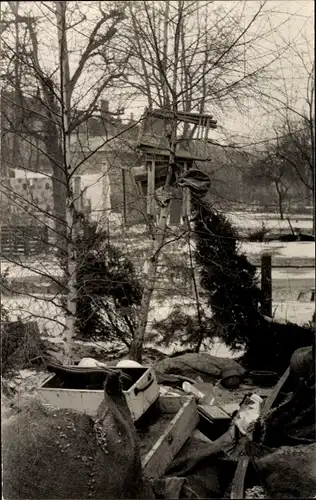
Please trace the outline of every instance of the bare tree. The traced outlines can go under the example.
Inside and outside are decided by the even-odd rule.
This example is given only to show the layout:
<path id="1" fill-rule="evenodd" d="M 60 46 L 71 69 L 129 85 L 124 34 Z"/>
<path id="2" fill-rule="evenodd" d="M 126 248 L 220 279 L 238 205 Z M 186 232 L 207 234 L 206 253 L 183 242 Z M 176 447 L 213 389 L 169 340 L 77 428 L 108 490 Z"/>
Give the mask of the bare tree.
<path id="1" fill-rule="evenodd" d="M 11 21 L 9 17 L 3 32 L 2 46 L 5 52 L 6 67 L 2 97 L 5 119 L 5 131 L 7 138 L 20 146 L 21 167 L 27 172 L 28 165 L 25 161 L 25 150 L 37 150 L 40 154 L 40 161 L 45 160 L 48 167 L 47 177 L 53 181 L 53 208 L 49 215 L 33 200 L 20 200 L 29 213 L 32 205 L 35 213 L 49 216 L 54 222 L 53 230 L 55 235 L 53 246 L 62 258 L 62 265 L 65 273 L 68 291 L 66 312 L 67 316 L 65 339 L 70 346 L 76 314 L 76 287 L 75 270 L 77 265 L 75 247 L 79 192 L 75 188 L 75 179 L 87 159 L 84 155 L 74 155 L 74 140 L 80 149 L 83 125 L 98 111 L 100 98 L 111 91 L 124 74 L 129 54 L 119 54 L 113 46 L 119 25 L 125 17 L 125 3 L 96 4 L 97 16 L 89 20 L 80 3 L 57 2 L 41 2 L 24 6 L 22 16 L 15 2 L 8 2 L 16 33 L 10 31 Z M 17 157 L 10 155 L 5 160 L 10 167 L 17 168 Z M 51 48 L 46 45 L 43 30 L 48 27 L 51 38 Z M 6 184 L 5 195 L 17 198 Z M 78 34 L 81 45 L 78 49 L 73 40 Z M 87 155 L 89 159 L 94 155 L 94 149 Z M 17 26 L 19 27 L 20 39 L 17 38 Z M 51 52 L 53 57 L 46 61 Z M 103 144 L 109 139 L 105 137 Z"/>
<path id="2" fill-rule="evenodd" d="M 285 209 L 286 211 L 285 202 L 289 204 L 293 195 L 293 188 L 297 179 L 293 171 L 284 155 L 284 137 L 280 138 L 277 130 L 275 130 L 276 140 L 266 143 L 263 148 L 252 153 L 251 169 L 248 172 L 248 177 L 247 182 L 249 186 L 258 186 L 264 189 L 268 188 L 272 185 L 275 189 L 280 219 L 284 221 Z"/>
<path id="3" fill-rule="evenodd" d="M 131 2 L 129 8 L 129 17 L 120 35 L 125 45 L 132 48 L 126 77 L 127 87 L 131 88 L 131 97 L 142 97 L 147 100 L 149 112 L 155 108 L 162 108 L 170 113 L 173 118 L 169 124 L 174 136 L 169 136 L 169 146 L 170 154 L 169 169 L 165 187 L 166 193 L 171 176 L 175 143 L 189 137 L 206 159 L 210 159 L 210 150 L 205 141 L 197 141 L 200 125 L 195 123 L 191 128 L 188 122 L 179 127 L 179 111 L 205 113 L 223 109 L 228 106 L 245 104 L 245 100 L 255 92 L 261 78 L 266 75 L 270 66 L 283 53 L 281 48 L 276 55 L 273 50 L 263 58 L 256 54 L 256 43 L 270 35 L 273 29 L 269 24 L 262 28 L 262 17 L 270 14 L 267 2 L 262 2 L 251 11 L 251 15 L 245 16 L 245 3 L 223 4 L 207 1 L 199 2 L 195 1 L 185 2 L 181 0 L 175 2 Z M 130 355 L 139 361 L 141 357 L 142 344 L 144 340 L 151 297 L 155 286 L 155 278 L 160 249 L 165 245 L 166 208 L 164 205 L 160 218 L 161 223 L 151 256 L 139 319 L 139 324 Z"/>
<path id="4" fill-rule="evenodd" d="M 300 93 L 293 91 L 293 82 L 284 75 L 280 82 L 271 88 L 269 93 L 261 89 L 258 94 L 262 108 L 269 112 L 273 111 L 277 115 L 275 129 L 279 138 L 279 158 L 285 162 L 288 170 L 293 172 L 297 182 L 305 189 L 306 204 L 312 205 L 313 223 L 313 228 L 315 232 L 315 74 L 315 69 L 313 57 L 313 50 L 308 39 L 303 35 L 303 46 L 292 45 L 291 49 L 296 61 L 293 69 L 300 79 Z"/>

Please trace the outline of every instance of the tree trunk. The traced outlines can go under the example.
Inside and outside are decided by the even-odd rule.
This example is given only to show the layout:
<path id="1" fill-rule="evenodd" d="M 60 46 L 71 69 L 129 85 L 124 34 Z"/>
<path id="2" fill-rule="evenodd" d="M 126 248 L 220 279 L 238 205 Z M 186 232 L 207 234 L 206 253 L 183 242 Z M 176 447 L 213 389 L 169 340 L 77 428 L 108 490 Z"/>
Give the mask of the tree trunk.
<path id="1" fill-rule="evenodd" d="M 165 132 L 169 140 L 169 151 L 170 149 L 168 172 L 164 187 L 164 191 L 166 198 L 161 210 L 157 234 L 153 250 L 153 254 L 149 261 L 147 278 L 147 282 L 143 292 L 139 315 L 139 323 L 132 342 L 130 352 L 130 358 L 140 363 L 142 362 L 142 356 L 143 346 L 148 318 L 150 304 L 155 285 L 158 261 L 160 252 L 164 242 L 170 203 L 171 194 L 170 190 L 171 182 L 175 160 L 175 152 L 177 133 L 177 101 L 176 99 L 177 63 L 174 68 L 172 96 L 173 100 L 173 104 L 172 109 L 174 113 L 174 117 L 171 121 L 165 120 Z M 171 108 L 168 91 L 167 71 L 168 61 L 168 26 L 170 21 L 169 16 L 170 1 L 165 2 L 164 19 L 163 52 L 162 69 L 162 75 L 164 103 L 165 110 Z M 175 40 L 175 49 L 178 53 L 179 31 Z"/>
<path id="2" fill-rule="evenodd" d="M 64 262 L 67 252 L 67 242 L 66 219 L 66 208 L 67 190 L 66 179 L 63 164 L 64 160 L 57 127 L 55 124 L 49 124 L 47 137 L 45 141 L 45 146 L 48 154 L 51 159 L 52 169 L 53 202 L 55 223 L 57 255 L 60 257 L 62 262 Z"/>
<path id="3" fill-rule="evenodd" d="M 146 285 L 143 292 L 139 315 L 139 323 L 132 342 L 130 352 L 129 354 L 130 358 L 140 363 L 142 362 L 142 357 L 143 345 L 148 319 L 149 309 L 151 300 L 155 285 L 158 261 L 159 259 L 159 253 L 164 241 L 169 209 L 169 203 L 168 206 L 162 208 L 159 223 L 159 235 L 154 244 L 153 250 L 153 254 L 149 262 L 147 274 Z"/>
<path id="4" fill-rule="evenodd" d="M 280 220 L 284 220 L 283 204 L 282 195 L 279 195 L 279 206 Z"/>
<path id="5" fill-rule="evenodd" d="M 279 185 L 279 183 L 276 179 L 275 181 L 276 190 L 277 192 L 278 196 L 279 212 L 281 221 L 282 220 L 284 220 L 283 200 L 283 196 L 282 189 Z"/>
<path id="6" fill-rule="evenodd" d="M 70 146 L 69 119 L 71 104 L 71 97 L 69 93 L 69 85 L 70 77 L 67 42 L 66 21 L 66 2 L 55 1 L 56 11 L 60 64 L 61 107 L 61 116 L 62 114 L 61 126 L 62 160 L 58 178 L 64 179 L 65 181 L 62 191 L 66 190 L 67 195 L 65 207 L 66 231 L 67 256 L 66 267 L 66 273 L 68 280 L 67 289 L 67 306 L 66 329 L 64 334 L 66 362 L 71 364 L 72 360 L 72 342 L 75 331 L 77 297 L 76 278 L 76 239 L 75 198 L 72 183 L 70 167 Z"/>

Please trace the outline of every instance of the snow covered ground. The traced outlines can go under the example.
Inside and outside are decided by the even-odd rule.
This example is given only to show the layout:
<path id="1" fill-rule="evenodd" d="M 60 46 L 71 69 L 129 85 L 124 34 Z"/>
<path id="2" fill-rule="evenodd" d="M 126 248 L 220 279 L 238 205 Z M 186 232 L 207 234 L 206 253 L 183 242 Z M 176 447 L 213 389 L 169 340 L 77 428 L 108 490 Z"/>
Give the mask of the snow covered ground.
<path id="1" fill-rule="evenodd" d="M 250 256 L 259 255 L 267 252 L 279 258 L 295 259 L 304 258 L 315 259 L 315 242 L 291 242 L 287 243 L 275 242 L 266 243 L 254 242 L 240 242 L 240 250 Z M 62 276 L 62 271 L 56 262 L 43 261 L 39 259 L 34 260 L 27 262 L 23 262 L 23 267 L 17 264 L 10 263 L 5 261 L 1 263 L 1 272 L 8 270 L 10 279 L 19 278 L 27 278 L 36 276 L 41 277 L 43 283 L 48 280 L 50 276 L 58 277 Z"/>
<path id="2" fill-rule="evenodd" d="M 57 304 L 50 301 L 53 298 L 48 296 L 35 298 L 25 297 L 2 297 L 2 305 L 10 311 L 10 319 L 17 320 L 18 318 L 37 321 L 40 329 L 41 333 L 57 340 L 61 337 L 65 321 L 62 314 L 62 310 Z M 287 320 L 300 324 L 304 324 L 311 320 L 316 305 L 308 299 L 304 302 L 295 301 L 277 302 L 273 302 L 273 310 L 276 319 Z M 195 310 L 194 304 L 188 300 L 184 302 L 183 298 L 174 297 L 172 301 L 167 301 L 163 304 L 154 302 L 149 317 L 149 328 L 154 320 L 161 320 L 167 317 L 171 312 L 174 305 L 180 301 L 187 313 L 194 314 Z M 221 357 L 233 357 L 238 355 L 231 352 L 230 349 L 217 339 L 213 343 L 209 344 L 208 351 L 210 354 Z M 175 342 L 169 347 L 158 346 L 166 355 L 182 348 Z M 156 347 L 149 341 L 146 346 Z"/>
<path id="3" fill-rule="evenodd" d="M 301 324 L 310 321 L 316 305 L 310 301 L 310 288 L 315 285 L 315 269 L 272 269 L 273 293 L 274 297 L 273 308 L 276 318 L 295 322 Z M 24 318 L 37 320 L 41 331 L 57 338 L 63 332 L 64 319 L 56 298 L 40 296 L 36 298 L 21 296 L 8 297 L 2 296 L 2 305 L 9 310 L 12 319 Z M 267 243 L 247 242 L 241 242 L 240 249 L 249 256 L 258 256 L 265 252 L 271 252 L 276 260 L 281 258 L 292 259 L 315 259 L 315 242 L 292 242 L 288 243 L 276 242 Z M 11 280 L 27 279 L 36 277 L 43 283 L 49 283 L 49 276 L 62 277 L 62 272 L 56 261 L 50 262 L 39 259 L 35 259 L 24 264 L 26 268 L 7 262 L 1 262 L 1 274 L 7 269 Z M 279 220 L 272 214 L 249 214 L 236 212 L 228 215 L 237 227 L 261 228 L 263 220 L 266 227 L 277 228 L 289 228 L 288 222 Z M 149 325 L 155 320 L 161 320 L 170 314 L 173 306 L 180 301 L 187 312 L 195 313 L 194 303 L 175 297 L 159 304 L 154 302 L 149 319 Z M 291 216 L 291 221 L 293 228 L 297 227 L 311 229 L 312 225 L 311 217 L 301 215 L 302 221 L 297 214 L 296 218 Z M 217 340 L 210 348 L 211 353 L 220 356 L 231 356 L 229 349 Z M 306 293 L 303 300 L 297 301 L 300 292 Z M 174 351 L 175 345 L 170 348 L 163 349 L 167 353 Z M 142 232 L 141 228 L 135 227 L 134 233 L 138 234 Z"/>
<path id="4" fill-rule="evenodd" d="M 63 317 L 63 311 L 61 307 L 59 307 L 57 299 L 52 296 L 31 297 L 25 296 L 11 297 L 3 296 L 1 299 L 2 306 L 9 311 L 10 317 L 11 320 L 15 321 L 19 319 L 24 319 L 27 321 L 37 321 L 41 333 L 56 337 L 57 337 L 63 333 L 65 321 Z"/>
<path id="5" fill-rule="evenodd" d="M 276 214 L 256 213 L 256 214 L 241 212 L 235 212 L 231 213 L 226 213 L 228 219 L 233 223 L 236 228 L 249 229 L 253 230 L 257 229 L 261 229 L 263 225 L 267 229 L 272 229 L 276 230 L 281 229 L 288 229 L 291 233 L 291 228 L 287 220 L 281 220 L 274 215 Z M 312 215 L 307 215 L 295 214 L 289 216 L 290 221 L 293 229 L 312 229 Z"/>
<path id="6" fill-rule="evenodd" d="M 51 276 L 56 277 L 61 277 L 63 274 L 62 270 L 58 264 L 51 261 L 44 260 L 38 259 L 31 259 L 33 260 L 25 261 L 21 262 L 21 264 L 4 261 L 1 262 L 1 271 L 2 275 L 6 270 L 8 273 L 8 277 L 11 279 L 18 278 L 20 279 L 25 278 L 36 277 L 41 278 L 41 283 L 48 283 Z"/>
<path id="7" fill-rule="evenodd" d="M 312 319 L 312 316 L 315 310 L 315 303 L 313 302 L 285 301 L 287 302 L 273 302 L 273 313 L 275 318 L 278 319 L 290 321 L 298 324 L 302 324 L 306 323 Z"/>
<path id="8" fill-rule="evenodd" d="M 260 255 L 264 253 L 270 253 L 274 256 L 286 258 L 290 259 L 307 258 L 315 259 L 315 242 L 290 242 L 284 243 L 276 241 L 267 243 L 265 242 L 240 242 L 240 250 L 248 255 Z"/>

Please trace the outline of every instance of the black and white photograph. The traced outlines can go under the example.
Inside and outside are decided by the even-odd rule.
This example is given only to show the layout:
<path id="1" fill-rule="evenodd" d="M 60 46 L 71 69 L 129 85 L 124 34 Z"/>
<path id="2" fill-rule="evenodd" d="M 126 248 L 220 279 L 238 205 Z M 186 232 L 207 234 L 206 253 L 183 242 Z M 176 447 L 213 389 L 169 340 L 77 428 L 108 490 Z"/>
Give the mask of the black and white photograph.
<path id="1" fill-rule="evenodd" d="M 316 450 L 315 183 L 315 9 L 313 0 L 28 0 L 0 2 L 0 132 L 0 277 L 2 500 L 229 499 L 277 499 L 316 498 Z"/>

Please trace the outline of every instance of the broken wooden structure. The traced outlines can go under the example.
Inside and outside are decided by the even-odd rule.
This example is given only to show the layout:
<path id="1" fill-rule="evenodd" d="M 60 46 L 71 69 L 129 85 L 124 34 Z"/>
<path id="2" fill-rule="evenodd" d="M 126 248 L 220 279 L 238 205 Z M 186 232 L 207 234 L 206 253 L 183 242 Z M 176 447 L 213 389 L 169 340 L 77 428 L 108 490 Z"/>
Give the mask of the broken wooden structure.
<path id="1" fill-rule="evenodd" d="M 248 439 L 252 439 L 252 431 L 236 440 L 236 428 L 231 415 L 232 411 L 218 406 L 213 400 L 208 404 L 208 396 L 200 392 L 196 401 L 197 396 L 178 393 L 179 389 L 173 390 L 170 386 L 158 387 L 155 373 L 151 367 L 140 367 L 138 368 L 121 368 L 123 389 L 139 439 L 140 451 L 144 476 L 151 479 L 161 479 L 190 436 L 197 430 L 204 435 L 204 441 L 210 443 L 212 452 L 226 450 L 236 462 L 235 476 L 230 491 L 230 498 L 244 498 L 249 460 L 246 447 Z M 39 390 L 42 400 L 47 404 L 57 407 L 74 409 L 93 416 L 102 399 L 104 378 L 107 371 L 118 370 L 118 367 L 94 368 L 50 365 L 56 376 L 50 377 Z M 262 418 L 279 402 L 281 391 L 289 378 L 289 369 L 287 369 L 266 400 L 258 418 Z"/>
<path id="2" fill-rule="evenodd" d="M 167 110 L 158 109 L 151 111 L 146 109 L 140 130 L 137 145 L 142 154 L 142 165 L 133 168 L 133 175 L 143 199 L 146 199 L 146 212 L 149 219 L 155 219 L 159 202 L 159 195 L 157 191 L 165 185 L 170 162 L 170 156 L 174 149 L 174 162 L 171 182 L 170 223 L 177 224 L 187 216 L 190 210 L 190 203 L 189 190 L 177 187 L 176 182 L 178 175 L 184 173 L 193 167 L 194 162 L 201 162 L 210 161 L 208 146 L 208 138 L 209 130 L 217 128 L 217 124 L 212 115 L 181 112 L 174 113 Z M 176 138 L 174 148 L 171 143 L 171 132 L 173 127 L 177 128 L 179 124 L 184 124 L 185 128 L 181 138 Z M 189 129 L 190 125 L 193 126 L 193 133 Z"/>
<path id="3" fill-rule="evenodd" d="M 240 499 L 244 498 L 246 477 L 249 464 L 250 460 L 248 454 L 240 456 L 238 461 L 232 485 L 231 494 L 230 499 Z M 262 409 L 260 414 L 260 418 L 263 419 L 270 411 L 275 405 L 280 395 L 281 390 L 287 381 L 289 377 L 290 372 L 290 368 L 287 369 L 277 383 L 265 401 Z M 252 441 L 253 434 L 252 431 L 249 435 L 249 437 Z"/>

